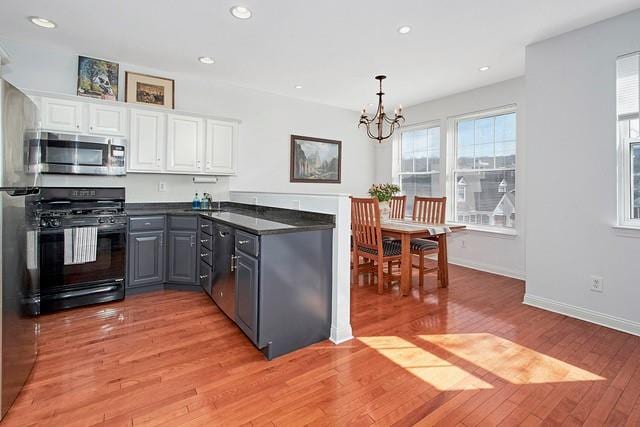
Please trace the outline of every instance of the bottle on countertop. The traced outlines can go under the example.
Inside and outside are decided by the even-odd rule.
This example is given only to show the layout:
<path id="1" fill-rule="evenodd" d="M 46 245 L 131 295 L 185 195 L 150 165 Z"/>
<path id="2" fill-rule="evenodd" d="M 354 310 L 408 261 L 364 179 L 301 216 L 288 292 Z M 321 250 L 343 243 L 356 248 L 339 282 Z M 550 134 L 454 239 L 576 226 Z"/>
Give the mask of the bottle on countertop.
<path id="1" fill-rule="evenodd" d="M 209 209 L 209 200 L 207 196 L 207 193 L 204 193 L 202 198 L 201 200 L 201 204 L 200 208 L 203 209 Z"/>
<path id="2" fill-rule="evenodd" d="M 198 197 L 198 193 L 195 193 L 195 196 L 192 202 L 192 209 L 200 209 L 200 200 Z"/>

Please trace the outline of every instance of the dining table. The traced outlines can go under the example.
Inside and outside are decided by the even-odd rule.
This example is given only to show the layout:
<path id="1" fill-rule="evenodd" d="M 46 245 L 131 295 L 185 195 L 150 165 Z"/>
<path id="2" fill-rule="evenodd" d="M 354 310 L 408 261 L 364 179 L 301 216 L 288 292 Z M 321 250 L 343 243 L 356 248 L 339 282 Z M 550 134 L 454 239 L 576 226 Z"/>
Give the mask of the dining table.
<path id="1" fill-rule="evenodd" d="M 410 219 L 383 219 L 380 221 L 382 236 L 397 239 L 401 241 L 401 262 L 400 289 L 403 296 L 409 295 L 411 291 L 412 281 L 412 257 L 410 245 L 411 239 L 418 238 L 433 238 L 437 240 L 438 244 L 438 267 L 440 272 L 440 280 L 439 287 L 446 288 L 449 284 L 447 242 L 447 234 L 464 230 L 466 226 L 457 224 L 433 224 L 417 221 Z"/>

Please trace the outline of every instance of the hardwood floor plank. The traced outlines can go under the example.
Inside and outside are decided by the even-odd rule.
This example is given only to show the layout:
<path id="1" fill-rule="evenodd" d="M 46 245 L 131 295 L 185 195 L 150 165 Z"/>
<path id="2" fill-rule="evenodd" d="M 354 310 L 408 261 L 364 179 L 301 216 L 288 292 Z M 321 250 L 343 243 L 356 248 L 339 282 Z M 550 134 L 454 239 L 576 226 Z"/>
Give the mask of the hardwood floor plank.
<path id="1" fill-rule="evenodd" d="M 352 325 L 356 339 L 336 346 L 326 341 L 268 362 L 233 323 L 202 293 L 167 290 L 129 297 L 125 301 L 55 313 L 41 318 L 40 354 L 32 375 L 1 426 L 64 426 L 303 425 L 504 425 L 640 425 L 640 338 L 521 304 L 524 291 L 523 282 L 451 265 L 449 289 L 438 288 L 429 275 L 422 291 L 415 285 L 408 297 L 400 297 L 397 286 L 378 296 L 376 286 L 352 286 Z"/>

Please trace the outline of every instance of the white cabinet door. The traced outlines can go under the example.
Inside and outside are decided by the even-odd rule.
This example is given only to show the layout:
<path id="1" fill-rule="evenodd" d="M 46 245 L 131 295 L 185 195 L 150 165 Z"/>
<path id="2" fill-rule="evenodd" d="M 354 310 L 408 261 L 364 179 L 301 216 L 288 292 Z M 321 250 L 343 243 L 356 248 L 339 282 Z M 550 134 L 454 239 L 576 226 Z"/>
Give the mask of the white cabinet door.
<path id="1" fill-rule="evenodd" d="M 174 172 L 186 172 L 201 173 L 203 169 L 202 159 L 203 155 L 204 135 L 204 120 L 201 118 L 172 114 L 168 114 L 168 121 L 167 150 L 167 171 Z"/>
<path id="2" fill-rule="evenodd" d="M 166 145 L 165 124 L 166 113 L 159 112 L 130 109 L 130 123 L 129 154 L 128 152 L 129 164 L 128 171 L 153 172 L 158 172 L 163 170 L 164 164 L 164 153 Z"/>
<path id="3" fill-rule="evenodd" d="M 205 155 L 205 172 L 213 174 L 234 174 L 236 170 L 237 123 L 212 120 L 207 120 L 207 129 Z"/>
<path id="4" fill-rule="evenodd" d="M 43 128 L 47 130 L 66 132 L 80 132 L 84 130 L 82 112 L 82 103 L 74 101 L 64 100 L 49 98 L 42 98 L 41 106 L 42 124 Z"/>
<path id="5" fill-rule="evenodd" d="M 126 116 L 124 108 L 120 107 L 99 105 L 97 104 L 89 104 L 89 133 L 122 136 L 126 135 L 125 118 Z"/>

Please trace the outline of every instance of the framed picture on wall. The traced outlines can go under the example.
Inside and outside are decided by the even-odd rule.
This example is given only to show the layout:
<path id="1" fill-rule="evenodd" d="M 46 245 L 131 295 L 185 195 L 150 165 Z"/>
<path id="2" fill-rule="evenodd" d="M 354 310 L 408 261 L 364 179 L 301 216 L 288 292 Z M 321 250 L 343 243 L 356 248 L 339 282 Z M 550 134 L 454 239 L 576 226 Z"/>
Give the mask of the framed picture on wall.
<path id="1" fill-rule="evenodd" d="M 175 80 L 132 72 L 126 72 L 125 81 L 125 102 L 158 106 L 173 109 L 175 108 Z"/>
<path id="2" fill-rule="evenodd" d="M 119 64 L 113 62 L 82 56 L 78 56 L 78 82 L 77 95 L 101 99 L 113 100 L 117 100 L 118 92 Z"/>
<path id="3" fill-rule="evenodd" d="M 290 182 L 321 183 L 341 183 L 341 141 L 295 135 L 291 135 L 290 172 Z"/>

